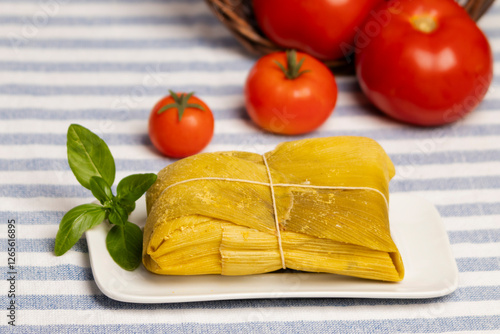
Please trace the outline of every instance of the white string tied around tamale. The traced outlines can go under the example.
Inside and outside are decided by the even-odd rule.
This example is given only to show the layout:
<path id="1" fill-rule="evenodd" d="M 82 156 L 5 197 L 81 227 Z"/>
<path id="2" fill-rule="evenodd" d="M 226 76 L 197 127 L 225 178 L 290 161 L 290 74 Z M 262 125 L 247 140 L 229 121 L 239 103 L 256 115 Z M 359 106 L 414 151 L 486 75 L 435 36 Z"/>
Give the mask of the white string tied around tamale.
<path id="1" fill-rule="evenodd" d="M 284 269 L 286 269 L 284 254 L 282 246 L 282 242 L 280 229 L 278 216 L 276 203 L 274 190 L 272 178 L 270 169 L 266 160 L 265 155 L 262 155 L 262 158 L 267 171 L 271 193 L 274 216 L 274 217 L 276 228 L 276 233 L 278 240 L 278 245 L 280 253 L 281 261 L 283 270 Z"/>
<path id="2" fill-rule="evenodd" d="M 274 183 L 273 186 L 276 187 L 288 187 L 309 188 L 316 189 L 339 190 L 364 190 L 373 191 L 379 194 L 383 199 L 388 210 L 389 205 L 386 196 L 379 190 L 375 188 L 370 187 L 356 186 L 352 187 L 348 186 L 322 186 L 316 185 L 298 184 L 278 183 Z M 270 184 L 266 182 L 232 178 L 216 177 L 201 177 L 197 178 L 193 178 L 180 181 L 174 183 L 168 186 L 162 190 L 159 197 L 162 196 L 164 192 L 173 187 L 179 185 L 196 181 L 208 181 L 212 180 L 217 181 L 223 181 L 245 183 L 260 185 L 265 186 L 269 186 Z"/>

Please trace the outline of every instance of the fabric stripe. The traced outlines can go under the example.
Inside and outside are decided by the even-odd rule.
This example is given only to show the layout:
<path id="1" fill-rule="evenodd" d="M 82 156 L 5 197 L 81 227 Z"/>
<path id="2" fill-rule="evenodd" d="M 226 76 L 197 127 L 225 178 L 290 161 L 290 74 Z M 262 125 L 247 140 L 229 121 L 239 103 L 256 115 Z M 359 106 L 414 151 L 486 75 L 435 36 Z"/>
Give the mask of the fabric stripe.
<path id="1" fill-rule="evenodd" d="M 149 73 L 152 69 L 157 72 L 189 72 L 198 71 L 211 72 L 234 71 L 247 71 L 253 66 L 253 61 L 247 60 L 208 62 L 195 61 L 187 62 L 178 61 L 155 63 L 157 64 L 135 62 L 131 63 L 109 62 L 100 63 L 92 62 L 83 62 L 79 63 L 65 62 L 62 63 L 58 62 L 0 62 L 0 71 L 40 72 L 44 73 L 51 72 L 83 72 L 87 73 L 92 72 L 128 72 Z"/>
<path id="2" fill-rule="evenodd" d="M 74 264 L 83 267 L 90 267 L 90 263 L 88 257 L 85 252 L 81 252 L 77 250 L 73 250 L 69 251 L 62 256 L 55 256 L 50 250 L 48 253 L 33 251 L 22 251 L 22 255 L 17 260 L 17 264 L 24 267 L 35 266 L 41 266 L 41 264 L 48 267 L 57 265 L 70 264 Z M 500 243 L 491 241 L 492 242 L 476 243 L 472 249 L 469 242 L 459 243 L 452 243 L 451 250 L 455 259 L 472 258 L 497 258 L 500 262 Z M 28 240 L 40 240 L 39 238 L 45 238 L 41 240 L 49 240 L 46 244 L 49 248 L 54 241 L 53 237 L 56 235 L 59 226 L 55 224 L 46 226 L 28 226 L 25 229 L 23 224 L 18 226 L 19 235 L 23 235 L 22 243 Z"/>
<path id="3" fill-rule="evenodd" d="M 85 197 L 76 197 L 42 198 L 38 197 L 30 198 L 22 198 L 4 197 L 0 203 L 0 212 L 11 210 L 14 206 L 18 212 L 23 212 L 35 210 L 42 211 L 52 210 L 57 211 L 63 209 L 69 210 L 76 205 L 92 202 L 95 199 L 89 195 Z M 497 203 L 473 203 L 469 204 L 465 203 L 460 204 L 438 205 L 437 208 L 438 212 L 444 217 L 472 217 L 484 216 L 485 220 L 489 216 L 493 216 L 494 220 L 500 213 L 500 205 Z"/>
<path id="4" fill-rule="evenodd" d="M 50 305 L 50 309 L 71 309 L 80 310 L 91 309 L 95 310 L 108 309 L 121 309 L 146 310 L 167 309 L 171 310 L 182 309 L 210 309 L 215 306 L 210 304 L 219 304 L 217 308 L 222 309 L 248 308 L 293 307 L 294 304 L 298 304 L 302 307 L 329 307 L 329 306 L 340 307 L 373 306 L 380 305 L 398 305 L 402 306 L 413 305 L 424 305 L 435 304 L 444 301 L 449 302 L 472 301 L 496 301 L 500 300 L 500 292 L 498 288 L 490 287 L 470 287 L 466 288 L 460 288 L 454 293 L 444 297 L 429 299 L 387 299 L 383 300 L 365 299 L 340 299 L 336 298 L 332 299 L 323 299 L 319 298 L 311 299 L 284 299 L 254 300 L 235 300 L 223 302 L 214 301 L 212 302 L 202 302 L 167 304 L 137 304 L 118 302 L 102 295 L 90 296 L 20 296 L 19 304 L 21 309 L 39 309 L 41 305 Z"/>
<path id="5" fill-rule="evenodd" d="M 408 129 L 398 129 L 372 130 L 359 130 L 319 131 L 313 134 L 298 136 L 295 139 L 311 138 L 314 136 L 340 136 L 344 135 L 359 136 L 363 135 L 376 140 L 396 140 L 404 138 L 421 139 L 425 139 L 432 135 L 431 130 L 423 130 L 420 132 L 413 132 Z M 0 143 L 11 145 L 27 145 L 35 143 L 45 145 L 66 145 L 66 139 L 64 135 L 42 134 L 0 134 Z M 249 145 L 255 144 L 256 145 L 266 143 L 269 145 L 277 145 L 281 140 L 282 136 L 260 133 L 242 135 L 232 134 L 215 134 L 212 143 L 216 144 L 231 143 L 234 145 L 244 144 Z M 441 138 L 444 136 L 489 136 L 494 135 L 500 131 L 500 125 L 463 126 L 458 128 L 443 130 Z M 146 133 L 139 135 L 111 134 L 102 134 L 103 139 L 110 145 L 148 145 L 149 141 Z M 499 151 L 485 151 L 479 150 L 473 154 L 478 157 L 483 156 L 482 161 L 489 161 L 498 160 L 500 153 Z M 397 165 L 406 163 L 398 161 L 396 157 L 392 157 Z M 425 159 L 432 158 L 433 154 L 427 154 Z M 443 163 L 449 162 L 448 158 Z M 407 158 L 413 154 L 407 154 Z M 459 161 L 464 162 L 461 158 Z"/>
<path id="6" fill-rule="evenodd" d="M 188 323 L 169 325 L 170 324 L 126 325 L 79 326 L 61 325 L 52 325 L 48 327 L 34 326 L 19 326 L 23 333 L 40 333 L 67 332 L 75 330 L 89 331 L 89 333 L 114 332 L 166 331 L 173 334 L 177 333 L 218 332 L 216 333 L 251 332 L 267 333 L 276 332 L 292 332 L 298 334 L 308 334 L 312 332 L 318 332 L 368 333 L 383 333 L 394 332 L 417 333 L 442 333 L 442 327 L 450 331 L 479 330 L 494 330 L 500 328 L 500 316 L 473 317 L 467 316 L 457 318 L 453 317 L 429 320 L 429 318 L 417 319 L 402 319 L 396 322 L 391 320 L 365 321 L 356 321 L 348 322 L 338 321 L 334 322 L 322 321 L 317 322 L 307 321 L 266 322 L 258 323 L 252 322 L 233 324 L 212 324 Z"/>
<path id="7" fill-rule="evenodd" d="M 79 2 L 71 3 L 73 2 L 66 3 L 65 0 L 58 0 L 58 8 L 49 2 L 48 7 L 46 3 L 26 2 L 21 2 L 15 5 L 5 6 L 2 11 L 2 15 L 27 15 L 30 21 L 39 22 L 37 26 L 43 26 L 43 22 L 42 18 L 38 18 L 39 21 L 34 21 L 33 17 L 42 16 L 44 11 L 50 19 L 57 16 L 81 16 L 83 12 L 87 16 L 132 16 L 143 15 L 148 16 L 157 15 L 161 15 L 165 17 L 175 16 L 196 15 L 201 13 L 208 14 L 209 11 L 206 5 L 201 1 L 192 2 L 192 0 L 184 2 L 178 1 L 170 3 L 159 2 L 151 2 L 145 5 L 137 1 L 127 1 L 117 3 L 107 2 L 102 3 L 93 1 L 87 3 Z"/>
<path id="8" fill-rule="evenodd" d="M 168 3 L 166 4 L 175 3 L 183 3 L 198 4 L 200 0 L 120 0 L 120 3 Z M 117 0 L 60 0 L 60 2 L 64 4 L 83 3 L 87 4 L 89 3 L 106 4 L 104 5 L 113 4 Z M 33 3 L 37 4 L 40 2 L 37 0 L 0 0 L 0 3 Z"/>
<path id="9" fill-rule="evenodd" d="M 439 165 L 439 168 L 434 165 L 420 165 L 418 169 L 414 169 L 405 175 L 397 174 L 396 180 L 403 181 L 407 179 L 414 180 L 419 180 L 459 178 L 474 176 L 482 177 L 485 176 L 498 176 L 498 170 L 500 170 L 500 162 L 479 162 L 475 163 L 455 163 L 444 165 Z M 6 184 L 46 184 L 77 185 L 76 179 L 71 171 L 64 169 L 52 170 L 0 171 L 0 183 Z M 429 199 L 433 204 L 450 204 L 438 202 L 444 200 L 443 196 L 447 196 L 450 202 L 458 198 L 461 202 L 469 200 L 463 198 L 468 195 L 477 194 L 470 202 L 487 201 L 492 201 L 497 198 L 495 194 L 498 190 L 495 189 L 485 192 L 462 190 L 450 194 L 449 189 L 442 189 L 449 192 L 440 195 L 439 191 L 432 193 L 428 193 L 423 197 L 430 196 Z M 117 173 L 116 179 L 120 180 L 129 174 L 125 169 Z M 43 154 L 43 151 L 33 150 L 34 155 Z M 149 157 L 141 157 L 140 155 L 133 158 L 140 159 L 148 159 Z M 131 150 L 128 154 L 133 154 L 135 150 Z M 491 194 L 495 195 L 495 197 L 487 197 Z M 65 152 L 61 152 L 60 156 L 65 155 Z M 33 176 L 33 181 L 30 180 L 29 176 Z M 227 149 L 220 149 L 219 151 L 224 151 Z M 16 152 L 13 150 L 7 150 L 10 152 Z M 402 167 L 396 166 L 397 170 Z"/>
<path id="10" fill-rule="evenodd" d="M 445 217 L 454 216 L 461 216 L 465 217 L 469 216 L 488 215 L 495 215 L 500 214 L 500 206 L 498 202 L 496 203 L 485 203 L 463 204 L 458 204 L 444 205 L 436 206 L 441 215 Z"/>
<path id="11" fill-rule="evenodd" d="M 141 86 L 120 86 L 116 85 L 98 86 L 76 86 L 72 85 L 62 86 L 34 85 L 20 85 L 13 84 L 9 85 L 0 85 L 0 94 L 11 95 L 22 95 L 41 96 L 64 95 L 127 95 L 141 88 L 141 95 L 161 96 L 165 94 L 165 87 L 155 87 L 151 86 L 146 89 Z M 241 84 L 235 85 L 228 85 L 214 86 L 190 84 L 186 85 L 172 84 L 170 88 L 175 91 L 187 91 L 191 90 L 201 94 L 217 96 L 232 95 L 241 93 L 242 89 Z M 349 83 L 339 83 L 338 87 L 340 91 L 350 91 L 357 90 L 357 84 Z"/>
<path id="12" fill-rule="evenodd" d="M 395 123 L 387 120 L 379 115 L 366 113 L 366 115 L 348 115 L 338 118 L 335 114 L 328 118 L 324 124 L 317 130 L 321 132 L 330 132 L 341 131 L 346 128 L 350 127 L 352 131 L 392 130 L 399 126 Z M 5 134 L 13 134 L 17 135 L 26 132 L 36 134 L 41 134 L 45 133 L 43 130 L 49 127 L 53 130 L 53 134 L 67 133 L 68 122 L 64 120 L 63 121 L 51 120 L 44 121 L 36 120 L 6 120 L 0 126 L 1 132 Z M 98 132 L 135 135 L 145 133 L 144 120 L 115 120 L 107 119 L 107 127 L 104 127 L 102 121 L 93 121 L 87 120 L 83 123 L 90 129 L 97 129 Z M 215 132 L 222 134 L 230 134 L 245 135 L 254 133 L 255 129 L 255 124 L 247 117 L 235 119 L 219 119 L 215 127 Z M 493 125 L 498 125 L 499 121 L 500 111 L 497 113 L 476 113 L 467 119 L 470 126 Z M 435 139 L 436 146 L 445 140 Z M 344 81 L 344 85 L 351 85 L 353 81 Z M 215 85 L 214 89 L 223 88 Z M 29 128 L 31 131 L 24 130 Z M 451 127 L 448 131 L 452 131 Z"/>
<path id="13" fill-rule="evenodd" d="M 473 163 L 496 162 L 500 161 L 500 150 L 492 150 L 490 151 L 476 151 L 450 152 L 423 154 L 390 154 L 391 158 L 401 173 L 404 173 L 405 177 L 410 177 L 416 166 L 422 165 L 464 163 Z M 57 171 L 62 170 L 69 170 L 69 166 L 65 159 L 37 159 L 0 159 L 0 171 L 7 171 L 11 170 L 24 171 L 32 170 L 47 171 L 53 170 Z M 126 171 L 140 170 L 157 172 L 174 160 L 166 158 L 158 158 L 154 160 L 146 159 L 139 160 L 133 159 L 116 159 L 117 170 Z M 64 136 L 52 136 L 52 142 L 56 141 L 56 145 L 66 145 Z M 107 142 L 113 142 L 113 145 L 122 144 L 119 138 L 128 138 L 125 135 L 109 137 L 114 139 Z M 149 145 L 148 140 L 145 136 L 137 136 L 135 139 L 143 142 L 143 144 Z M 41 139 L 37 142 L 45 144 Z M 402 182 L 395 178 L 394 182 Z M 495 179 L 495 176 L 486 178 Z M 20 135 L 18 140 L 23 140 Z M 39 136 L 43 138 L 48 136 Z"/>
<path id="14" fill-rule="evenodd" d="M 18 253 L 27 252 L 50 252 L 52 255 L 54 251 L 55 238 L 37 239 L 26 239 L 18 238 L 16 241 L 16 250 Z M 73 251 L 78 252 L 88 253 L 88 249 L 86 240 L 82 237 L 72 248 Z M 1 241 L 0 250 L 3 252 L 7 252 L 8 247 L 7 239 L 2 238 Z"/>
<path id="15" fill-rule="evenodd" d="M 237 42 L 231 37 L 218 37 L 210 39 L 202 38 L 180 39 L 173 38 L 155 39 L 121 39 L 119 40 L 111 39 L 36 39 L 25 42 L 21 39 L 10 39 L 0 38 L 0 47 L 15 47 L 15 49 L 32 48 L 76 49 L 131 49 L 139 50 L 145 48 L 152 49 L 175 48 L 182 48 L 187 49 L 195 47 L 234 47 L 238 46 Z M 5 93 L 4 89 L 0 89 L 0 92 Z"/>
<path id="16" fill-rule="evenodd" d="M 443 222 L 446 227 L 446 230 L 450 232 L 453 231 L 460 231 L 483 230 L 494 229 L 499 226 L 498 222 L 500 222 L 500 215 L 491 215 L 477 216 L 471 215 L 469 216 L 443 217 Z"/>
<path id="17" fill-rule="evenodd" d="M 490 176 L 465 179 L 459 178 L 421 180 L 413 180 L 395 181 L 391 184 L 390 189 L 393 193 L 402 192 L 406 192 L 451 189 L 452 186 L 455 190 L 469 189 L 492 189 L 500 187 L 500 177 L 496 176 L 491 177 Z M 0 197 L 11 197 L 13 196 L 19 198 L 42 197 L 84 197 L 90 195 L 89 191 L 80 186 L 54 185 L 43 185 L 10 184 L 8 185 L 0 185 Z"/>
<path id="18" fill-rule="evenodd" d="M 211 15 L 205 14 L 198 14 L 198 15 L 175 17 L 151 16 L 140 16 L 110 17 L 75 16 L 53 16 L 44 27 L 61 26 L 65 27 L 84 26 L 88 26 L 133 25 L 143 26 L 144 25 L 167 26 L 176 25 L 190 25 L 202 23 L 212 25 L 220 25 L 219 21 Z M 0 15 L 0 24 L 25 25 L 26 23 L 26 16 Z"/>
<path id="19" fill-rule="evenodd" d="M 0 108 L 0 117 L 4 120 L 31 119 L 40 120 L 73 120 L 77 119 L 82 120 L 119 120 L 123 121 L 128 120 L 143 120 L 149 117 L 151 110 L 147 109 L 136 110 L 132 109 L 125 114 L 120 109 L 82 109 L 72 110 L 33 108 L 22 108 L 18 109 L 6 108 Z M 249 117 L 237 108 L 230 108 L 222 109 L 211 109 L 217 119 L 233 119 L 238 118 L 249 119 Z M 353 106 L 346 105 L 335 107 L 335 117 L 368 115 L 367 111 L 360 110 Z"/>
<path id="20" fill-rule="evenodd" d="M 467 151 L 477 151 L 477 147 L 481 144 L 482 150 L 491 151 L 500 150 L 500 143 L 493 135 L 483 137 L 451 138 L 416 140 L 382 140 L 378 142 L 390 156 L 405 154 L 410 157 L 420 155 L 425 155 L 438 153 L 443 154 L 457 154 Z M 25 145 L 3 145 L 0 154 L 0 159 L 23 159 L 27 156 L 33 159 L 43 158 L 48 159 L 66 159 L 66 151 L 64 147 L 33 143 Z M 434 177 L 451 176 L 470 176 L 466 175 L 453 175 L 456 173 L 465 172 L 472 167 L 481 169 L 476 170 L 478 176 L 486 174 L 493 175 L 499 169 L 494 167 L 499 162 L 474 162 L 474 167 L 467 163 L 460 163 L 452 162 L 453 167 L 448 164 L 435 164 L 428 166 L 423 165 L 416 170 L 412 170 L 412 177 L 431 173 L 435 173 Z M 143 159 L 162 158 L 156 151 L 146 149 L 142 146 L 126 145 L 108 145 L 115 159 Z M 244 149 L 260 154 L 273 150 L 275 146 L 263 143 L 259 144 L 243 142 Z M 230 143 L 211 144 L 203 151 L 214 152 L 241 149 L 238 144 Z M 117 128 L 112 122 L 105 121 L 100 123 L 94 128 L 109 132 Z M 398 170 L 394 179 L 409 178 L 408 174 Z M 62 132 L 66 134 L 68 123 Z M 442 172 L 445 167 L 449 169 L 447 173 Z M 414 160 L 407 159 L 410 165 Z"/>
<path id="21" fill-rule="evenodd" d="M 140 62 L 136 61 L 127 63 L 121 62 L 94 62 L 90 61 L 74 62 L 67 61 L 63 62 L 58 62 L 52 61 L 48 62 L 40 61 L 10 61 L 0 60 L 0 71 L 13 72 L 40 72 L 44 73 L 51 72 L 117 72 L 131 72 L 148 73 L 152 68 L 158 72 L 171 72 L 202 71 L 218 72 L 223 71 L 237 71 L 235 70 L 247 71 L 254 65 L 254 58 L 244 58 L 230 61 L 224 61 L 224 59 L 217 59 L 214 61 L 208 61 L 192 60 L 188 62 L 181 60 L 169 61 L 171 62 L 159 61 L 152 64 L 149 62 Z M 493 101 L 483 101 L 482 104 L 491 105 Z M 500 60 L 500 51 L 496 57 Z M 335 80 L 340 80 L 346 77 L 339 77 Z"/>
<path id="22" fill-rule="evenodd" d="M 492 229 L 490 230 L 460 231 L 452 231 L 448 232 L 449 239 L 451 244 L 466 243 L 500 243 L 500 229 Z M 21 238 L 17 240 L 17 252 L 53 252 L 54 248 L 55 238 L 35 239 L 23 239 Z M 80 239 L 72 249 L 77 252 L 88 252 L 87 244 L 85 239 Z M 484 264 L 489 263 L 490 270 L 498 270 L 495 266 L 495 258 L 493 257 L 487 260 L 483 257 Z M 0 239 L 3 244 L 0 244 L 0 250 L 7 251 L 7 239 Z M 470 262 L 464 259 L 464 269 L 474 265 L 473 257 Z M 497 267 L 500 265 L 497 258 Z M 59 221 L 54 222 L 58 225 Z"/>
<path id="23" fill-rule="evenodd" d="M 495 210 L 497 206 L 492 206 L 489 210 L 490 214 L 481 213 L 485 214 L 484 219 L 485 222 L 481 226 L 481 219 L 482 215 L 473 215 L 471 211 L 467 211 L 468 215 L 464 215 L 462 210 L 458 210 L 448 209 L 447 206 L 439 206 L 438 209 L 443 218 L 444 222 L 447 226 L 450 234 L 451 233 L 458 231 L 490 230 L 490 234 L 495 228 L 499 227 L 498 223 L 500 220 L 500 209 Z M 29 211 L 0 211 L 0 217 L 12 217 L 23 224 L 28 226 L 31 225 L 43 225 L 58 224 L 61 220 L 65 213 L 65 211 L 37 211 L 31 210 Z M 5 220 L 0 220 L 0 225 L 7 224 Z M 449 215 L 443 215 L 446 211 Z"/>

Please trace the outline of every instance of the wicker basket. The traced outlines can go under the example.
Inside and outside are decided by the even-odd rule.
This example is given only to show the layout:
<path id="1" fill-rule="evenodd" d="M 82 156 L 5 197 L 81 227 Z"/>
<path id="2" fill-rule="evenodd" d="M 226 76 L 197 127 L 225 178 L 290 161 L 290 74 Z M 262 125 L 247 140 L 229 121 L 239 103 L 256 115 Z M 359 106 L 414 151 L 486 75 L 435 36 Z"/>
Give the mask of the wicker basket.
<path id="1" fill-rule="evenodd" d="M 251 0 L 205 0 L 215 15 L 232 33 L 245 48 L 253 54 L 262 55 L 277 51 L 284 50 L 265 37 L 258 27 L 252 9 Z M 494 0 L 463 0 L 459 1 L 473 19 L 477 21 L 491 6 Z M 339 69 L 343 68 L 346 70 L 347 62 L 343 60 L 326 62 L 328 66 Z"/>

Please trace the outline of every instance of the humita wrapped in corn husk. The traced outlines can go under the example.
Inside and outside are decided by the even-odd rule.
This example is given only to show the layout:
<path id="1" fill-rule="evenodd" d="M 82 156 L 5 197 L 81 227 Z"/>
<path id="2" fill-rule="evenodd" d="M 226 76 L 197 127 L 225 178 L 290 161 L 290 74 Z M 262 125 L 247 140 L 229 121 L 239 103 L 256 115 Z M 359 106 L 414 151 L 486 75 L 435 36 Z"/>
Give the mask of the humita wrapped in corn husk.
<path id="1" fill-rule="evenodd" d="M 159 172 L 157 180 L 146 195 L 148 217 L 144 232 L 143 263 L 153 273 L 169 275 L 197 275 L 204 274 L 245 275 L 272 272 L 285 267 L 302 271 L 331 273 L 385 281 L 401 281 L 404 275 L 403 264 L 398 250 L 391 237 L 388 216 L 389 181 L 394 176 L 394 166 L 382 148 L 372 139 L 361 137 L 330 137 L 294 141 L 283 143 L 264 155 L 236 151 L 198 154 L 175 162 Z"/>

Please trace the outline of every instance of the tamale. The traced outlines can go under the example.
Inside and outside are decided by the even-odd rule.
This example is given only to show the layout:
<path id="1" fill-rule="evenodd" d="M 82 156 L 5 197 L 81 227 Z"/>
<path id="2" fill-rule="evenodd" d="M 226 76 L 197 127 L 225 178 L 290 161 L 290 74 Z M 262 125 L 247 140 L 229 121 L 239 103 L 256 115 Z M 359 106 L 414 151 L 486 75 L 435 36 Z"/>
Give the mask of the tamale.
<path id="1" fill-rule="evenodd" d="M 400 254 L 391 237 L 388 216 L 389 182 L 395 172 L 393 164 L 379 144 L 370 138 L 345 136 L 324 138 L 306 139 L 283 143 L 264 155 L 236 151 L 198 154 L 178 161 L 160 171 L 156 182 L 146 194 L 148 216 L 144 232 L 143 263 L 153 273 L 169 275 L 193 275 L 206 274 L 243 275 L 264 273 L 286 268 L 311 272 L 324 272 L 387 281 L 399 281 L 403 279 L 404 269 Z"/>

